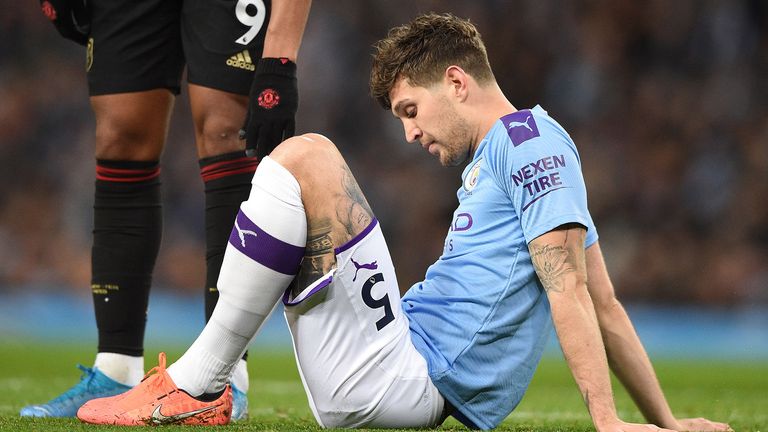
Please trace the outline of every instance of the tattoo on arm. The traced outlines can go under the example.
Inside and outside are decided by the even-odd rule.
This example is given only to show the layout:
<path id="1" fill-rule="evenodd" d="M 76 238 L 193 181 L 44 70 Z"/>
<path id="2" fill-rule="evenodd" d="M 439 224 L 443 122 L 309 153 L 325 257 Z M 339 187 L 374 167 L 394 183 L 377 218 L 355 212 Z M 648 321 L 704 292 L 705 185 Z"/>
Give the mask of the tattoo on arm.
<path id="1" fill-rule="evenodd" d="M 556 245 L 546 244 L 540 245 L 535 243 L 535 241 L 531 243 L 531 258 L 536 272 L 545 290 L 559 293 L 563 292 L 565 287 L 564 278 L 568 274 L 583 270 L 584 254 L 583 248 L 573 247 L 567 247 L 568 241 L 568 233 L 567 233 L 562 245 Z"/>
<path id="2" fill-rule="evenodd" d="M 542 246 L 534 246 L 531 253 L 531 257 L 536 271 L 544 288 L 546 291 L 563 292 L 564 288 L 562 279 L 565 275 L 574 271 L 573 266 L 568 261 L 568 252 L 566 248 L 562 246 L 552 246 L 547 244 Z"/>

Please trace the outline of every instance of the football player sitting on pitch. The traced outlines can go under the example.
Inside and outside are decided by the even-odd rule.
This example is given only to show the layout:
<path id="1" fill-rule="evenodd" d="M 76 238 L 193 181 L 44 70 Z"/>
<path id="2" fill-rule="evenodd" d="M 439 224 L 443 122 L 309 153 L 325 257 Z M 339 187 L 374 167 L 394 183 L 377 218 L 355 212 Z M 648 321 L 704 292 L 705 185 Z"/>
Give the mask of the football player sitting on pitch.
<path id="1" fill-rule="evenodd" d="M 728 430 L 728 425 L 703 419 L 676 419 L 670 411 L 642 347 L 609 282 L 589 212 L 577 149 L 566 132 L 540 107 L 518 111 L 506 98 L 494 80 L 479 33 L 469 22 L 450 15 L 429 14 L 393 30 L 377 46 L 371 78 L 372 95 L 402 121 L 408 142 L 417 142 L 445 166 L 466 165 L 458 192 L 459 201 L 442 256 L 400 300 L 396 276 L 379 224 L 340 153 L 331 141 L 320 135 L 309 134 L 287 140 L 257 167 L 250 198 L 242 205 L 231 235 L 219 281 L 220 298 L 209 324 L 185 354 L 166 370 L 162 353 L 157 371 L 123 396 L 90 401 L 79 410 L 78 418 L 91 423 L 154 424 L 173 422 L 192 424 L 226 423 L 230 409 L 229 372 L 277 301 L 283 302 L 300 372 L 315 419 L 324 427 L 434 427 L 450 414 L 469 427 L 487 429 L 499 425 L 521 400 L 540 358 L 553 322 L 562 348 L 597 431 L 707 430 Z M 625 423 L 618 418 L 611 387 L 606 346 L 613 368 L 652 425 Z"/>

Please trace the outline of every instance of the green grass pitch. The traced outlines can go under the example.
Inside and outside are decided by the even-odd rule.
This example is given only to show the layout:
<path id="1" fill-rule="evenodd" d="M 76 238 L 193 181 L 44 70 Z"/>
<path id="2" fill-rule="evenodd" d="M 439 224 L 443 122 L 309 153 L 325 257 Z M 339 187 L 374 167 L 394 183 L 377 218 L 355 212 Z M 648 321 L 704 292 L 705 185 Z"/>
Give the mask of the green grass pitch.
<path id="1" fill-rule="evenodd" d="M 691 360 L 661 360 L 654 363 L 671 405 L 678 416 L 702 416 L 731 423 L 736 431 L 768 431 L 768 362 L 701 361 Z M 127 430 L 122 427 L 100 427 L 82 424 L 74 419 L 20 419 L 17 412 L 25 404 L 46 401 L 75 383 L 79 375 L 74 364 L 92 362 L 92 348 L 67 345 L 50 345 L 3 341 L 0 349 L 0 431 L 104 431 Z M 164 426 L 163 431 L 234 431 L 255 430 L 275 431 L 320 430 L 310 412 L 291 352 L 262 352 L 252 349 L 249 364 L 251 374 L 250 417 L 248 421 L 222 427 L 196 427 Z M 554 357 L 543 360 L 522 403 L 498 429 L 502 431 L 589 431 L 593 428 L 567 368 L 561 358 Z M 626 421 L 642 421 L 640 415 L 623 389 L 614 384 L 619 413 Z M 440 430 L 466 430 L 457 422 L 450 418 Z M 149 349 L 146 356 L 148 369 L 154 365 L 158 349 Z M 177 358 L 183 350 L 169 349 L 169 362 Z"/>

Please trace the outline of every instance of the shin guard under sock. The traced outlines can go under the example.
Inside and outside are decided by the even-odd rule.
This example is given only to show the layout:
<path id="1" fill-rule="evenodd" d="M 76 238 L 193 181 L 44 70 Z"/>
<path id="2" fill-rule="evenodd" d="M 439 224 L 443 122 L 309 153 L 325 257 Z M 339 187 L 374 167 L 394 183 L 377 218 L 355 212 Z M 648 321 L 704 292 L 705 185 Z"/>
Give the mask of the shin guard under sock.
<path id="1" fill-rule="evenodd" d="M 96 170 L 92 259 L 92 288 L 99 339 L 98 352 L 109 352 L 134 356 L 143 356 L 143 340 L 151 278 L 161 239 L 162 223 L 159 174 L 160 170 L 156 161 L 114 161 L 98 160 Z"/>

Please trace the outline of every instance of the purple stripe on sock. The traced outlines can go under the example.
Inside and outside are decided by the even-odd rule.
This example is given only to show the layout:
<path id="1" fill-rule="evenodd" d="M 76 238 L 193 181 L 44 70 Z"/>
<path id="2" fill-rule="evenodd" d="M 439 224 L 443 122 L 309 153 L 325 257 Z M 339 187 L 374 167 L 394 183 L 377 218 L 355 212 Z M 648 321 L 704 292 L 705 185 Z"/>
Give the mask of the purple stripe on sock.
<path id="1" fill-rule="evenodd" d="M 275 271 L 288 275 L 294 275 L 298 273 L 299 266 L 304 254 L 305 248 L 286 243 L 268 234 L 254 223 L 240 210 L 236 218 L 235 223 L 228 242 L 237 249 L 253 260 Z"/>
<path id="2" fill-rule="evenodd" d="M 349 249 L 359 242 L 373 230 L 377 223 L 377 219 L 374 217 L 370 224 L 360 233 L 348 242 L 341 246 L 335 249 L 335 254 L 337 255 Z"/>

